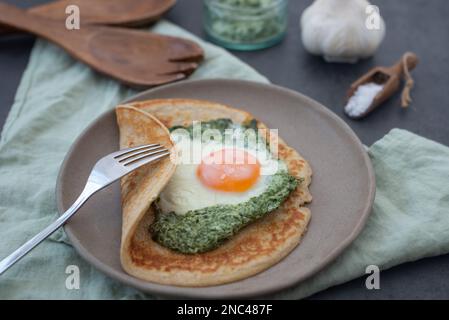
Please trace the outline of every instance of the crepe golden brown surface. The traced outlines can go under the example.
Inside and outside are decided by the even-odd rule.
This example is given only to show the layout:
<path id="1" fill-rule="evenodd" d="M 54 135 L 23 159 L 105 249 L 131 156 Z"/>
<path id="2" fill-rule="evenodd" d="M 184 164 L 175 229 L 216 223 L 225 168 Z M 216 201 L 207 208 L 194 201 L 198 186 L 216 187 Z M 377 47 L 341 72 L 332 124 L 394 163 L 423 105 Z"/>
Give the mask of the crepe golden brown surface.
<path id="1" fill-rule="evenodd" d="M 147 166 L 123 178 L 121 182 L 123 215 L 121 254 L 121 260 L 124 270 L 131 275 L 144 280 L 161 284 L 184 286 L 207 286 L 223 284 L 243 279 L 256 274 L 274 265 L 287 255 L 299 244 L 311 217 L 310 210 L 303 206 L 313 199 L 308 189 L 311 180 L 312 171 L 306 160 L 296 151 L 279 138 L 279 158 L 285 162 L 290 174 L 303 180 L 279 208 L 247 226 L 216 249 L 205 253 L 190 255 L 176 252 L 162 246 L 153 240 L 148 230 L 154 219 L 155 211 L 151 205 L 173 174 L 176 165 L 167 158 L 155 164 Z M 137 145 L 158 142 L 169 148 L 173 147 L 167 128 L 180 125 L 185 126 L 191 125 L 193 121 L 207 121 L 222 118 L 228 118 L 240 124 L 255 118 L 247 112 L 212 102 L 186 99 L 163 99 L 138 102 L 118 106 L 116 110 L 118 124 L 120 132 L 120 147 L 125 148 Z M 258 122 L 258 128 L 267 128 L 263 123 Z"/>

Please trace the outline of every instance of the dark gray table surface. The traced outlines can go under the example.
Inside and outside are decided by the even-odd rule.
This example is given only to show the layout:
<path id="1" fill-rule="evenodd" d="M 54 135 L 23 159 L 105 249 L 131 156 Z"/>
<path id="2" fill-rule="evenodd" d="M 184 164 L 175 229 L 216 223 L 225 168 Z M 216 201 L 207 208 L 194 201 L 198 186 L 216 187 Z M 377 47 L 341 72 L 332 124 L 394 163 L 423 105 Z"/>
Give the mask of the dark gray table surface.
<path id="1" fill-rule="evenodd" d="M 253 52 L 233 52 L 240 58 L 249 64 L 276 84 L 296 90 L 317 100 L 342 117 L 353 129 L 364 143 L 369 145 L 396 127 L 404 128 L 449 146 L 449 0 L 373 0 L 372 3 L 379 6 L 387 26 L 386 37 L 375 57 L 353 65 L 325 63 L 321 58 L 308 55 L 303 48 L 300 40 L 299 17 L 304 8 L 310 4 L 312 0 L 290 0 L 289 30 L 286 38 L 281 44 L 269 49 Z M 381 272 L 381 290 L 366 290 L 365 285 L 365 276 L 314 295 L 311 299 L 449 299 L 449 254 L 404 264 Z M 400 108 L 399 94 L 395 96 L 365 120 L 359 121 L 351 121 L 343 115 L 342 108 L 345 93 L 351 82 L 375 65 L 391 65 L 406 51 L 414 51 L 420 57 L 420 64 L 413 73 L 415 80 L 415 87 L 412 93 L 413 101 L 411 107 L 406 110 Z M 0 126 L 2 126 L 13 102 L 15 93 L 34 42 L 33 37 L 20 35 L 0 38 Z M 201 20 L 202 8 L 200 0 L 178 0 L 178 3 L 166 18 L 204 38 Z M 23 7 L 46 2 L 45 0 L 13 1 L 8 1 Z"/>

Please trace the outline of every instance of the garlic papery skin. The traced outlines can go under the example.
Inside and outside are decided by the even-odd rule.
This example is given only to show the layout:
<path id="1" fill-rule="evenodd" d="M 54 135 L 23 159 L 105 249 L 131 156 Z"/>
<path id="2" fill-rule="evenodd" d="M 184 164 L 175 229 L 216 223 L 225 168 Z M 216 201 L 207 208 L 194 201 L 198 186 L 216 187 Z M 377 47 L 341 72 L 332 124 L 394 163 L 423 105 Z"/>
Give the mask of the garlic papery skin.
<path id="1" fill-rule="evenodd" d="M 374 28 L 367 25 L 367 20 L 373 12 L 368 8 L 371 4 L 366 0 L 315 0 L 302 14 L 300 22 L 302 35 L 302 41 L 306 50 L 312 54 L 318 55 L 322 55 L 327 62 L 340 62 L 355 63 L 361 58 L 366 58 L 372 56 L 377 50 L 385 35 L 385 24 L 380 14 L 375 13 L 377 22 Z"/>

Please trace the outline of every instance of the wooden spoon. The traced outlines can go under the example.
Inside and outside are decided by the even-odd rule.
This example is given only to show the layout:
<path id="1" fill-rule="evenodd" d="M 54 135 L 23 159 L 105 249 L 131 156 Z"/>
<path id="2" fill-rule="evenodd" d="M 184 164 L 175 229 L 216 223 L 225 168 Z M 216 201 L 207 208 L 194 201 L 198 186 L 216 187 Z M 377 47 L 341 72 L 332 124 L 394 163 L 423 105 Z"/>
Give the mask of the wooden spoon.
<path id="1" fill-rule="evenodd" d="M 113 27 L 86 25 L 77 30 L 67 30 L 64 21 L 58 21 L 32 15 L 16 7 L 0 2 L 0 23 L 38 35 L 62 47 L 74 57 L 82 61 L 101 73 L 105 74 L 132 86 L 143 87 L 158 85 L 182 79 L 186 77 L 198 67 L 197 63 L 203 59 L 203 50 L 195 42 L 175 37 L 158 35 L 143 31 Z"/>
<path id="2" fill-rule="evenodd" d="M 70 5 L 75 5 L 80 8 L 81 24 L 97 24 L 127 26 L 138 26 L 153 22 L 157 20 L 175 4 L 176 0 L 59 0 L 53 2 L 33 7 L 27 10 L 30 13 L 47 18 L 63 20 L 67 19 L 66 8 Z M 0 34 L 18 31 L 1 25 L 0 30 Z"/>
<path id="3" fill-rule="evenodd" d="M 347 97 L 348 101 L 352 97 L 359 86 L 368 83 L 374 83 L 383 85 L 382 90 L 376 95 L 368 109 L 358 116 L 350 116 L 355 119 L 363 118 L 389 98 L 399 89 L 401 79 L 404 73 L 415 68 L 419 61 L 417 55 L 411 52 L 406 52 L 397 63 L 390 67 L 376 67 L 372 69 L 367 73 L 353 83 L 350 87 L 347 93 Z"/>

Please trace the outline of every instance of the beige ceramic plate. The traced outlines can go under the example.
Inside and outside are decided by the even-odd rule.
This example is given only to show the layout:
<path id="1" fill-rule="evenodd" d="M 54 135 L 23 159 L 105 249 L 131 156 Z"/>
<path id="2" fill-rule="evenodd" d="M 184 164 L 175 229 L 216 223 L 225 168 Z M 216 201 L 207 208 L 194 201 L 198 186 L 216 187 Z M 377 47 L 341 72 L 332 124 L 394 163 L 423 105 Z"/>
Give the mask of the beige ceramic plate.
<path id="1" fill-rule="evenodd" d="M 129 100 L 143 100 L 157 98 L 185 98 L 204 99 L 231 105 L 248 111 L 272 128 L 278 128 L 280 136 L 291 146 L 298 150 L 311 164 L 313 171 L 311 190 L 313 201 L 309 206 L 312 213 L 311 222 L 302 242 L 288 257 L 262 273 L 244 280 L 225 285 L 201 288 L 190 288 L 160 285 L 143 281 L 128 275 L 122 270 L 119 259 L 119 250 L 121 231 L 120 189 L 117 183 L 94 196 L 65 227 L 66 233 L 81 256 L 106 274 L 124 283 L 150 293 L 161 295 L 200 298 L 232 298 L 265 295 L 294 285 L 317 272 L 334 259 L 354 240 L 361 230 L 371 210 L 375 192 L 375 182 L 371 163 L 361 143 L 354 133 L 340 118 L 318 103 L 298 93 L 276 86 L 236 80 L 203 80 L 172 84 L 145 92 Z M 82 133 L 70 150 L 64 161 L 57 181 L 57 204 L 60 212 L 68 208 L 80 192 L 93 165 L 100 157 L 118 149 L 118 132 L 114 111 L 112 110 L 99 118 Z"/>

